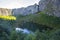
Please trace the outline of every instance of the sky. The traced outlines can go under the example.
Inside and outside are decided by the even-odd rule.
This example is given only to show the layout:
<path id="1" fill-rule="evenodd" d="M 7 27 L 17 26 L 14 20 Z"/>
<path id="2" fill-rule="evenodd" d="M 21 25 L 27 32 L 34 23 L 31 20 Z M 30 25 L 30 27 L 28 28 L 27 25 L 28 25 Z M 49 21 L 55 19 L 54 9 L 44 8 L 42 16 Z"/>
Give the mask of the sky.
<path id="1" fill-rule="evenodd" d="M 0 0 L 0 8 L 6 8 L 10 9 L 17 8 L 26 7 L 30 5 L 32 5 L 36 3 L 39 4 L 37 3 L 41 0 Z"/>

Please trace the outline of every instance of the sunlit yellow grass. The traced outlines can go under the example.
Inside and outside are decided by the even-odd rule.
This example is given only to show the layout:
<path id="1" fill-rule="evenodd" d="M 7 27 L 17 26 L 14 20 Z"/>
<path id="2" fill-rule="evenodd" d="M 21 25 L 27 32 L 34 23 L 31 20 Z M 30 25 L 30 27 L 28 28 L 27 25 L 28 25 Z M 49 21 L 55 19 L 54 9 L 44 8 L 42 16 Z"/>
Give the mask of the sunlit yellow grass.
<path id="1" fill-rule="evenodd" d="M 16 17 L 14 16 L 0 16 L 0 19 L 11 20 L 16 20 Z"/>

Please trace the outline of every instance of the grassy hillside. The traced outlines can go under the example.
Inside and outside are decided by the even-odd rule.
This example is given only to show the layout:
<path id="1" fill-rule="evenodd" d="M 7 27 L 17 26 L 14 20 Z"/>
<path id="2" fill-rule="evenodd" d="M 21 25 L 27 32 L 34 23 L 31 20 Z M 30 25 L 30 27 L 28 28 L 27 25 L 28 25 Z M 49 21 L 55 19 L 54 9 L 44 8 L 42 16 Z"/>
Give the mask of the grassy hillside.
<path id="1" fill-rule="evenodd" d="M 29 22 L 33 22 L 39 24 L 46 25 L 50 27 L 59 28 L 60 28 L 60 18 L 55 16 L 50 16 L 46 14 L 42 13 L 44 12 L 40 12 L 36 14 L 29 14 L 31 15 L 17 17 L 17 20 L 15 20 L 19 23 L 24 22 L 22 21 Z M 21 18 L 20 19 L 20 17 L 21 17 Z"/>
<path id="2" fill-rule="evenodd" d="M 60 18 L 55 16 L 50 16 L 46 14 L 42 13 L 38 13 L 38 15 L 37 15 L 33 18 L 33 22 L 34 22 L 45 25 L 52 27 L 55 27 L 58 28 L 56 27 L 60 28 Z"/>

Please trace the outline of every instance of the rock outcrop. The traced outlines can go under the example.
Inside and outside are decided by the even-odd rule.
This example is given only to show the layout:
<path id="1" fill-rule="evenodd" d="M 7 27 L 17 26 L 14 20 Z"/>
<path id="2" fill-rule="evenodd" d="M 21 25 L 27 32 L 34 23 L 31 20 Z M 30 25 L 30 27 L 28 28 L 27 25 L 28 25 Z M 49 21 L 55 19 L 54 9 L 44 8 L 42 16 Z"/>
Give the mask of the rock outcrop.
<path id="1" fill-rule="evenodd" d="M 39 3 L 39 9 L 40 11 L 44 11 L 47 12 L 45 13 L 49 15 L 53 15 L 59 17 L 60 17 L 60 0 L 41 0 Z"/>
<path id="2" fill-rule="evenodd" d="M 41 11 L 45 11 L 47 13 L 45 14 L 53 15 L 59 17 L 60 17 L 60 0 L 40 0 L 39 4 L 37 6 L 37 4 L 29 6 L 25 8 L 21 8 L 15 9 L 12 10 L 13 14 L 13 15 L 17 15 L 21 14 L 24 15 L 31 14 Z"/>
<path id="3" fill-rule="evenodd" d="M 13 15 L 18 15 L 20 14 L 25 15 L 32 14 L 38 12 L 38 5 L 36 4 L 29 6 L 25 8 L 21 8 L 15 9 L 12 10 Z"/>
<path id="4" fill-rule="evenodd" d="M 37 4 L 31 5 L 25 8 L 21 7 L 23 8 L 14 9 L 10 10 L 12 9 L 8 9 L 0 8 L 0 15 L 21 15 L 19 14 L 24 15 L 33 14 L 38 12 L 41 11 L 45 11 L 45 14 L 52 15 L 59 17 L 60 17 L 60 0 L 39 0 L 41 1 Z"/>
<path id="5" fill-rule="evenodd" d="M 47 1 L 49 0 L 41 0 L 39 3 L 39 11 L 44 11 L 45 8 L 48 3 Z"/>
<path id="6" fill-rule="evenodd" d="M 0 9 L 0 15 L 6 15 L 7 16 L 12 14 L 11 11 L 12 13 L 11 9 L 1 8 Z"/>

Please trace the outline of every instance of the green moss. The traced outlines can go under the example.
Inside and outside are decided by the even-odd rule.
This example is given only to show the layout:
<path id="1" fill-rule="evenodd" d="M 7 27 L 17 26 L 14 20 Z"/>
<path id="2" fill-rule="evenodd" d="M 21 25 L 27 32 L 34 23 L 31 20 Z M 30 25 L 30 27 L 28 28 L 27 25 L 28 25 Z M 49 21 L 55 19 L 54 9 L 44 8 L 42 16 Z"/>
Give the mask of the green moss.
<path id="1" fill-rule="evenodd" d="M 32 22 L 40 24 L 49 26 L 50 27 L 60 28 L 60 18 L 55 16 L 50 16 L 46 14 L 43 12 L 39 12 L 35 14 L 29 14 L 31 15 L 24 16 L 20 18 L 16 17 L 19 19 L 15 20 L 19 23 L 21 23 L 23 21 L 27 22 L 31 22 L 32 20 Z"/>
<path id="2" fill-rule="evenodd" d="M 55 16 L 50 16 L 46 14 L 42 13 L 38 13 L 38 16 L 35 16 L 33 22 L 34 22 L 45 25 L 53 27 L 60 27 L 60 18 Z"/>

